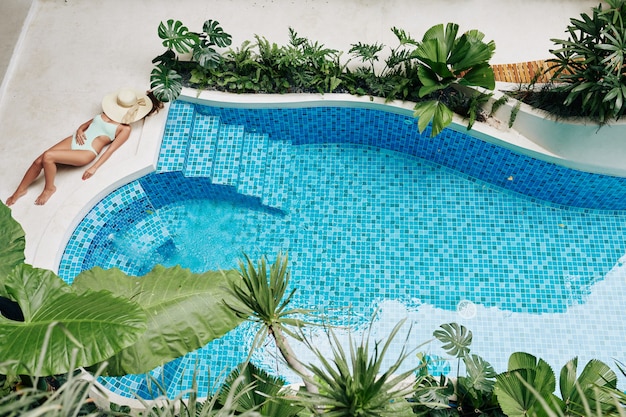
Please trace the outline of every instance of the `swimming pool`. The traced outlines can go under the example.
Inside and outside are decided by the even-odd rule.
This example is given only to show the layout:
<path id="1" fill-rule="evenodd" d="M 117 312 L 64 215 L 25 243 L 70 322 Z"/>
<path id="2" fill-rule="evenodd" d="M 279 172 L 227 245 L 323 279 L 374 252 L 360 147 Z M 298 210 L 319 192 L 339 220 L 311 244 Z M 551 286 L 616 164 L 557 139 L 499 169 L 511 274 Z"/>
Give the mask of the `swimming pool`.
<path id="1" fill-rule="evenodd" d="M 289 249 L 297 306 L 318 307 L 358 326 L 368 321 L 373 310 L 379 309 L 378 324 L 381 334 L 404 316 L 414 323 L 416 345 L 430 339 L 434 329 L 450 320 L 463 323 L 474 332 L 473 350 L 502 371 L 511 352 L 523 349 L 545 359 L 557 369 L 577 354 L 581 359 L 624 360 L 619 344 L 626 332 L 622 312 L 626 277 L 620 261 L 626 250 L 623 237 L 626 224 L 626 179 L 576 171 L 529 158 L 489 144 L 460 131 L 448 130 L 436 138 L 420 136 L 411 115 L 354 107 L 329 107 L 254 109 L 201 106 L 179 100 L 170 108 L 157 171 L 123 186 L 97 204 L 76 229 L 61 262 L 58 273 L 70 283 L 76 274 L 93 266 L 118 267 L 131 274 L 144 274 L 156 263 L 179 263 L 196 270 L 229 267 L 242 250 L 254 257 Z M 152 372 L 171 385 L 171 396 L 190 385 L 190 368 L 199 359 L 201 375 L 210 368 L 212 376 L 241 360 L 253 329 L 246 325 L 204 348 Z M 147 398 L 150 394 L 141 376 L 106 380 L 108 389 L 127 396 L 132 390 Z M 255 360 L 274 372 L 291 377 L 277 362 L 270 345 L 255 354 Z M 191 250 L 206 242 L 212 250 Z M 189 230 L 202 230 L 202 240 Z M 210 381 L 200 381 L 206 394 Z M 228 147 L 216 147 L 214 142 L 229 143 Z M 558 333 L 560 344 L 552 342 Z"/>

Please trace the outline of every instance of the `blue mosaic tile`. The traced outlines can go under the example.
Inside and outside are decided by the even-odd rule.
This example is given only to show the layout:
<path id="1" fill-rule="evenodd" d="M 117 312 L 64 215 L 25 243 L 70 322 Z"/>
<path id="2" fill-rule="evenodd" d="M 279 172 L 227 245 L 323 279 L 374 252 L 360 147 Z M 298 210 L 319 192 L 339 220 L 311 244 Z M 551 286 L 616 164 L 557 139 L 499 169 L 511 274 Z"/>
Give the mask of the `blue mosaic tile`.
<path id="1" fill-rule="evenodd" d="M 287 210 L 289 205 L 293 167 L 292 160 L 291 145 L 286 141 L 269 140 L 268 145 L 268 149 L 266 159 L 264 182 L 264 194 L 262 198 L 263 203 L 271 207 L 275 207 L 283 210 Z"/>
<path id="2" fill-rule="evenodd" d="M 194 105 L 183 101 L 176 101 L 171 104 L 169 111 L 158 160 L 157 167 L 157 172 L 164 172 L 179 171 L 183 169 L 186 160 L 188 143 L 190 133 L 193 126 L 194 114 Z"/>
<path id="3" fill-rule="evenodd" d="M 211 177 L 216 150 L 216 146 L 220 124 L 218 117 L 205 116 L 198 114 L 194 120 L 193 129 L 190 135 L 187 157 L 184 163 L 184 175 L 190 177 L 194 176 L 207 177 Z"/>
<path id="4" fill-rule="evenodd" d="M 237 187 L 238 192 L 242 194 L 262 198 L 263 192 L 265 165 L 268 143 L 268 135 L 264 134 L 246 133 L 244 141 L 244 147 L 242 151 L 242 156 L 240 177 Z"/>
<path id="5" fill-rule="evenodd" d="M 218 184 L 236 186 L 239 179 L 239 175 L 244 135 L 244 127 L 240 125 L 230 125 L 222 124 L 219 129 L 218 142 L 213 172 L 213 183 Z"/>

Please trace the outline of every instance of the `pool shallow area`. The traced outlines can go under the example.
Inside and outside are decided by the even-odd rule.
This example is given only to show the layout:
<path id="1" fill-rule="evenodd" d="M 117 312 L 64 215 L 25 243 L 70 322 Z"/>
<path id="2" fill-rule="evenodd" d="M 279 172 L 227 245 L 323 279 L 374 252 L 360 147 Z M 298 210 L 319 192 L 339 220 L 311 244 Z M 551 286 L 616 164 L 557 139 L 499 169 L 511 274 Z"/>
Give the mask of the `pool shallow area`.
<path id="1" fill-rule="evenodd" d="M 171 107 L 156 172 L 123 186 L 99 202 L 76 228 L 59 266 L 59 274 L 69 282 L 81 271 L 95 266 L 118 267 L 130 274 L 142 275 L 156 264 L 182 265 L 196 271 L 234 267 L 241 253 L 272 258 L 279 251 L 289 251 L 296 295 L 293 306 L 319 308 L 339 322 L 361 328 L 376 310 L 375 334 L 381 336 L 403 317 L 413 324 L 415 346 L 432 338 L 432 331 L 445 322 L 463 322 L 474 334 L 473 350 L 502 371 L 511 352 L 523 350 L 544 358 L 557 369 L 577 354 L 582 362 L 596 357 L 612 365 L 614 360 L 624 360 L 620 347 L 626 331 L 623 321 L 626 275 L 620 261 L 626 250 L 624 239 L 626 180 L 567 169 L 508 151 L 452 129 L 435 138 L 419 134 L 412 116 L 362 108 L 338 107 L 275 109 L 250 109 L 203 106 L 181 101 Z M 189 387 L 194 364 L 199 363 L 201 394 L 207 393 L 212 382 L 204 376 L 209 369 L 213 378 L 245 358 L 254 333 L 250 325 L 243 325 L 221 339 L 153 371 L 152 375 L 167 383 L 170 397 Z M 143 376 L 106 379 L 106 387 L 122 395 L 151 395 Z M 255 353 L 254 361 L 269 370 L 297 381 L 278 361 L 271 343 Z M 313 360 L 308 352 L 297 346 L 299 356 Z M 435 346 L 424 347 L 433 354 L 441 354 Z"/>

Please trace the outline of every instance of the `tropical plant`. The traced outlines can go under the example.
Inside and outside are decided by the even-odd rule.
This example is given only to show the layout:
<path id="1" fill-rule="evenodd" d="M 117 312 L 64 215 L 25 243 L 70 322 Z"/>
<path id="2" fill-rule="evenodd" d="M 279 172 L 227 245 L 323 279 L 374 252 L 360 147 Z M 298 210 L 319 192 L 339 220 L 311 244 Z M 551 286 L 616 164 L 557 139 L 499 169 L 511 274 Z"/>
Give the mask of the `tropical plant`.
<path id="1" fill-rule="evenodd" d="M 566 94 L 563 104 L 568 107 L 580 108 L 583 115 L 601 124 L 620 118 L 626 111 L 626 74 L 624 70 L 624 57 L 626 53 L 626 0 L 607 0 L 608 9 L 603 9 L 602 4 L 592 9 L 592 14 L 581 13 L 580 19 L 572 18 L 566 31 L 568 40 L 551 39 L 558 47 L 550 51 L 556 57 L 550 60 L 552 69 L 557 69 L 551 81 L 559 84 L 550 91 Z"/>
<path id="2" fill-rule="evenodd" d="M 1 373 L 14 375 L 19 374 L 46 376 L 64 373 L 72 370 L 71 352 L 78 347 L 77 366 L 87 366 L 106 360 L 121 350 L 132 345 L 146 329 L 146 314 L 140 306 L 133 302 L 104 291 L 76 291 L 51 271 L 35 268 L 24 263 L 14 268 L 0 283 L 0 295 L 17 301 L 24 315 L 24 322 L 13 321 L 0 316 L 0 357 L 7 361 L 4 368 L 0 368 Z M 45 358 L 38 357 L 42 350 L 48 352 Z M 49 346 L 43 350 L 45 340 L 49 340 Z M 74 335 L 80 335 L 79 341 Z"/>
<path id="3" fill-rule="evenodd" d="M 241 282 L 231 284 L 230 291 L 235 302 L 225 302 L 239 318 L 258 324 L 260 327 L 254 339 L 252 349 L 260 346 L 269 334 L 273 337 L 277 347 L 290 368 L 300 375 L 308 390 L 316 391 L 317 387 L 312 382 L 306 368 L 297 358 L 288 340 L 287 336 L 299 339 L 297 330 L 307 323 L 300 317 L 310 314 L 309 310 L 288 308 L 297 288 L 292 288 L 286 297 L 290 281 L 290 272 L 288 268 L 288 257 L 279 253 L 269 270 L 269 277 L 265 256 L 258 260 L 256 268 L 251 259 L 245 254 L 245 262 L 240 261 L 240 272 Z"/>
<path id="4" fill-rule="evenodd" d="M 398 41 L 398 45 L 391 49 L 381 68 L 377 70 L 376 63 L 380 60 L 379 53 L 384 50 L 384 45 L 378 43 L 370 44 L 357 43 L 351 45 L 349 53 L 360 60 L 365 66 L 358 67 L 355 71 L 346 70 L 346 78 L 351 81 L 347 86 L 351 93 L 360 95 L 369 94 L 383 97 L 388 101 L 399 99 L 418 101 L 419 97 L 417 93 L 421 85 L 417 72 L 418 67 L 411 57 L 412 50 L 418 43 L 404 30 L 393 26 L 391 30 Z"/>
<path id="5" fill-rule="evenodd" d="M 448 23 L 444 28 L 443 24 L 436 25 L 427 30 L 411 56 L 418 61 L 418 76 L 422 86 L 419 91 L 419 97 L 428 99 L 418 103 L 415 107 L 415 115 L 419 118 L 418 127 L 421 133 L 427 128 L 428 124 L 432 122 L 431 135 L 436 136 L 452 121 L 453 113 L 445 102 L 445 90 L 457 84 L 465 86 L 475 86 L 493 90 L 495 86 L 495 78 L 492 67 L 488 63 L 495 50 L 495 42 L 484 43 L 484 33 L 476 30 L 469 30 L 457 38 L 459 26 L 453 23 Z"/>
<path id="6" fill-rule="evenodd" d="M 285 383 L 282 379 L 271 375 L 249 362 L 245 362 L 233 370 L 224 381 L 217 396 L 220 404 L 228 404 L 228 397 L 236 396 L 237 400 L 233 406 L 239 413 L 248 410 L 257 410 L 262 416 L 273 417 L 290 417 L 295 416 L 303 409 L 293 400 L 296 393 L 284 387 Z M 247 386 L 253 388 L 246 391 Z"/>
<path id="7" fill-rule="evenodd" d="M 14 321 L 0 314 L 0 358 L 6 361 L 0 369 L 0 373 L 11 375 L 47 376 L 60 374 L 73 370 L 72 365 L 83 367 L 109 361 L 107 373 L 113 375 L 145 372 L 166 361 L 183 355 L 223 335 L 241 322 L 223 303 L 231 294 L 223 289 L 239 278 L 235 271 L 211 272 L 196 274 L 178 267 L 167 269 L 159 266 L 142 278 L 130 277 L 116 269 L 104 270 L 97 268 L 81 273 L 70 286 L 51 271 L 33 267 L 24 263 L 25 242 L 22 229 L 10 215 L 10 210 L 0 202 L 0 227 L 8 232 L 0 235 L 0 295 L 17 303 L 24 316 L 24 321 Z M 70 363 L 71 353 L 77 347 L 76 363 Z M 158 342 L 164 338 L 170 341 L 167 345 Z M 47 356 L 40 358 L 41 351 L 47 352 Z"/>
<path id="8" fill-rule="evenodd" d="M 238 281 L 237 271 L 209 271 L 197 274 L 177 266 L 169 269 L 159 265 L 143 277 L 128 276 L 118 269 L 103 270 L 97 267 L 83 272 L 76 277 L 72 287 L 79 291 L 92 291 L 107 292 L 116 297 L 124 298 L 135 303 L 146 313 L 146 329 L 133 344 L 106 358 L 108 365 L 105 372 L 110 375 L 119 375 L 144 373 L 165 362 L 184 355 L 205 345 L 209 342 L 222 336 L 242 322 L 223 303 L 229 300 L 230 294 L 225 288 Z"/>
<path id="9" fill-rule="evenodd" d="M 163 102 L 174 100 L 180 93 L 182 89 L 182 78 L 179 73 L 183 66 L 180 62 L 177 54 L 183 54 L 191 52 L 194 61 L 199 67 L 209 69 L 217 67 L 222 59 L 221 54 L 215 50 L 215 47 L 226 47 L 232 43 L 231 35 L 225 32 L 216 20 L 205 20 L 202 33 L 191 32 L 182 22 L 171 19 L 165 23 L 161 22 L 158 28 L 158 34 L 167 50 L 152 61 L 156 65 L 151 74 L 151 87 L 156 97 Z"/>
<path id="10" fill-rule="evenodd" d="M 413 398 L 416 403 L 414 410 L 417 415 L 446 416 L 504 416 L 493 392 L 496 377 L 496 373 L 492 366 L 480 356 L 470 353 L 470 347 L 472 340 L 472 332 L 464 326 L 456 323 L 448 323 L 440 326 L 433 334 L 443 345 L 444 351 L 457 359 L 457 373 L 455 383 L 443 375 L 437 378 L 427 373 L 428 366 L 423 366 L 416 382 L 415 393 Z M 463 363 L 466 372 L 464 376 L 460 375 L 461 363 Z"/>
<path id="11" fill-rule="evenodd" d="M 310 341 L 306 341 L 308 347 L 315 355 L 320 364 L 306 364 L 315 377 L 313 381 L 319 392 L 302 392 L 297 398 L 313 413 L 331 417 L 362 417 L 409 416 L 413 415 L 411 404 L 407 400 L 413 391 L 411 380 L 416 368 L 400 371 L 401 366 L 413 351 L 406 348 L 410 334 L 409 330 L 402 348 L 396 359 L 387 369 L 383 369 L 387 353 L 394 339 L 404 325 L 405 319 L 396 324 L 384 341 L 374 341 L 372 346 L 371 325 L 368 331 L 364 333 L 360 342 L 354 342 L 350 333 L 347 352 L 333 329 L 328 329 L 328 339 L 329 353 Z"/>
<path id="12" fill-rule="evenodd" d="M 620 411 L 615 400 L 617 380 L 615 373 L 603 362 L 596 360 L 589 361 L 581 373 L 577 376 L 577 358 L 570 360 L 561 370 L 559 382 L 561 398 L 557 397 L 554 393 L 556 386 L 556 378 L 551 368 L 546 362 L 527 353 L 517 352 L 509 358 L 508 371 L 497 376 L 497 380 L 494 389 L 499 403 L 505 413 L 510 417 L 548 416 L 553 414 L 569 416 L 578 415 L 588 415 L 588 409 L 593 410 L 604 416 L 613 415 L 619 415 Z"/>

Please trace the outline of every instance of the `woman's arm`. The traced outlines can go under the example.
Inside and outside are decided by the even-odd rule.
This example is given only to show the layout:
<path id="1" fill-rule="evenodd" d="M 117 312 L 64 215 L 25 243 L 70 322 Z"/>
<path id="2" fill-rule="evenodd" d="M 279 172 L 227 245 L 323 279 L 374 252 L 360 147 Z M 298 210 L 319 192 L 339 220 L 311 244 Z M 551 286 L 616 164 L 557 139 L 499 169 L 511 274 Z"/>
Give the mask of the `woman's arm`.
<path id="1" fill-rule="evenodd" d="M 85 141 L 86 137 L 84 132 L 86 131 L 93 121 L 93 118 L 88 121 L 80 125 L 76 132 L 75 137 L 76 137 L 76 141 L 79 145 L 83 145 Z"/>
<path id="2" fill-rule="evenodd" d="M 115 151 L 127 141 L 130 135 L 131 129 L 130 125 L 120 125 L 117 130 L 115 138 L 111 144 L 107 148 L 104 152 L 93 165 L 84 172 L 82 179 L 85 180 L 93 176 L 100 166 L 106 162 Z"/>

